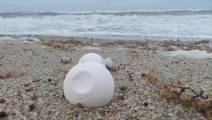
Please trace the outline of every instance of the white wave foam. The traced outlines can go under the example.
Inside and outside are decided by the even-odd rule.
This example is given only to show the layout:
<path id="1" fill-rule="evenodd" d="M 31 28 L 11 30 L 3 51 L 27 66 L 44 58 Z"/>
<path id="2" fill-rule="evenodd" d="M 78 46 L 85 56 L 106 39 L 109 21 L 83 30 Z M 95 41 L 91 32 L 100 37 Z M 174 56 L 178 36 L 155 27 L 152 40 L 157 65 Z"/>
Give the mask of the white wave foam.
<path id="1" fill-rule="evenodd" d="M 15 17 L 4 17 L 0 16 L 0 34 L 5 34 L 26 35 L 30 34 L 35 35 L 45 35 L 68 36 L 75 36 L 94 37 L 116 39 L 123 39 L 125 38 L 138 39 L 145 36 L 175 37 L 201 38 L 212 38 L 212 15 L 150 15 L 146 16 L 144 15 L 128 14 L 124 15 L 102 14 L 65 14 L 61 15 L 54 15 L 50 16 L 46 15 L 17 16 Z"/>
<path id="2" fill-rule="evenodd" d="M 165 55 L 172 56 L 182 56 L 191 58 L 200 59 L 208 58 L 212 58 L 212 53 L 207 53 L 206 51 L 194 50 L 188 51 L 182 50 L 179 50 L 175 51 L 171 51 L 162 53 Z"/>

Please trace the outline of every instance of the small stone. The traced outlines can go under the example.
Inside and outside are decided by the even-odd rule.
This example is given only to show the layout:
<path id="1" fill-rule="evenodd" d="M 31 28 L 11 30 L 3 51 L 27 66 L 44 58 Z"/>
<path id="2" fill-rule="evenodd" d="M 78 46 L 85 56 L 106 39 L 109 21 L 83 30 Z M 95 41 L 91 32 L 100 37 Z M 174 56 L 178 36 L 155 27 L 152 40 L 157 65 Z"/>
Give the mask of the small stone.
<path id="1" fill-rule="evenodd" d="M 30 104 L 29 107 L 29 111 L 33 111 L 36 107 L 34 104 Z"/>
<path id="2" fill-rule="evenodd" d="M 41 80 L 41 78 L 36 78 L 36 79 L 31 82 L 37 82 Z"/>
<path id="3" fill-rule="evenodd" d="M 10 114 L 13 116 L 16 116 L 16 113 L 14 112 Z"/>
<path id="4" fill-rule="evenodd" d="M 174 46 L 171 46 L 165 49 L 167 51 L 174 51 L 179 50 L 179 48 Z"/>
<path id="5" fill-rule="evenodd" d="M 64 58 L 61 58 L 61 63 L 66 64 L 70 63 L 71 61 L 72 60 L 66 57 L 62 57 Z"/>
<path id="6" fill-rule="evenodd" d="M 0 104 L 2 104 L 6 102 L 5 99 L 1 98 L 0 99 Z"/>
<path id="7" fill-rule="evenodd" d="M 24 87 L 26 87 L 30 86 L 29 82 L 28 84 L 24 84 Z"/>
<path id="8" fill-rule="evenodd" d="M 17 91 L 17 96 L 20 97 L 22 93 L 20 92 L 22 91 Z"/>
<path id="9" fill-rule="evenodd" d="M 79 115 L 78 112 L 75 112 L 74 115 L 75 118 L 78 118 Z"/>
<path id="10" fill-rule="evenodd" d="M 143 73 L 142 72 L 141 77 L 146 77 L 146 75 L 147 74 Z"/>
<path id="11" fill-rule="evenodd" d="M 37 100 L 37 96 L 35 94 L 32 96 L 31 97 L 32 100 Z"/>
<path id="12" fill-rule="evenodd" d="M 83 108 L 83 105 L 81 103 L 77 103 L 76 106 L 76 107 L 81 108 Z"/>
<path id="13" fill-rule="evenodd" d="M 127 90 L 128 88 L 125 86 L 121 86 L 120 89 L 122 92 Z"/>
<path id="14" fill-rule="evenodd" d="M 33 91 L 33 88 L 31 87 L 27 89 L 25 89 L 26 92 L 30 92 Z"/>
<path id="15" fill-rule="evenodd" d="M 133 81 L 132 74 L 130 73 L 128 73 L 128 79 L 131 81 Z"/>
<path id="16" fill-rule="evenodd" d="M 143 106 L 144 104 L 144 107 L 148 107 L 148 102 L 144 102 Z"/>
<path id="17" fill-rule="evenodd" d="M 0 112 L 0 118 L 4 118 L 7 117 L 8 114 L 5 112 Z"/>
<path id="18" fill-rule="evenodd" d="M 49 77 L 48 82 L 51 82 L 53 80 L 50 78 Z"/>
<path id="19" fill-rule="evenodd" d="M 62 98 L 66 98 L 65 97 L 64 93 L 63 95 L 61 95 Z"/>

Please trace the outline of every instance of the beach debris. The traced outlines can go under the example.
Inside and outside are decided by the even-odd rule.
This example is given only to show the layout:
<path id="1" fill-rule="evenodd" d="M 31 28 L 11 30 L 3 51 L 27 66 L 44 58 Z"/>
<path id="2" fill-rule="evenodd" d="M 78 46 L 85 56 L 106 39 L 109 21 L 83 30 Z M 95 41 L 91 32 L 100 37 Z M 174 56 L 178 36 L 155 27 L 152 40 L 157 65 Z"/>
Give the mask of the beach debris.
<path id="1" fill-rule="evenodd" d="M 118 96 L 117 97 L 118 100 L 123 100 L 121 101 L 125 100 L 124 96 L 122 95 Z"/>
<path id="2" fill-rule="evenodd" d="M 143 71 L 139 71 L 140 73 L 141 78 L 142 77 L 146 77 L 148 73 L 147 71 L 141 70 Z"/>
<path id="3" fill-rule="evenodd" d="M 41 78 L 36 78 L 36 79 L 31 82 L 38 82 L 42 80 Z"/>
<path id="4" fill-rule="evenodd" d="M 125 91 L 129 88 L 126 86 L 121 86 L 120 89 L 123 93 Z"/>
<path id="5" fill-rule="evenodd" d="M 33 87 L 30 87 L 25 89 L 26 92 L 30 92 L 33 91 Z"/>
<path id="6" fill-rule="evenodd" d="M 8 114 L 6 112 L 2 111 L 0 113 L 0 118 L 4 118 L 8 116 Z"/>
<path id="7" fill-rule="evenodd" d="M 113 64 L 112 59 L 109 57 L 104 60 L 107 67 L 108 66 L 112 66 Z"/>
<path id="8" fill-rule="evenodd" d="M 163 55 L 170 56 L 181 56 L 191 58 L 199 59 L 212 58 L 212 53 L 207 53 L 207 51 L 193 50 L 188 51 L 184 50 L 178 50 L 176 51 L 170 51 L 162 53 Z"/>
<path id="9" fill-rule="evenodd" d="M 75 51 L 77 47 L 78 48 L 81 48 L 83 46 L 88 46 L 90 43 L 87 41 L 83 41 L 71 39 L 72 40 L 54 40 L 42 41 L 42 45 L 56 49 L 62 50 Z"/>
<path id="10" fill-rule="evenodd" d="M 106 105 L 112 98 L 113 97 L 114 89 L 114 83 L 113 78 L 110 72 L 106 69 L 104 61 L 100 55 L 93 53 L 89 53 L 80 58 L 80 59 L 77 65 L 74 66 L 68 73 L 65 78 L 64 84 L 63 89 L 64 87 L 64 94 L 66 99 L 71 103 L 75 105 L 79 104 L 79 103 L 83 105 L 83 106 L 92 107 L 98 107 Z"/>
<path id="11" fill-rule="evenodd" d="M 105 66 L 105 62 L 103 58 L 99 55 L 95 53 L 88 53 L 86 54 L 80 58 L 79 62 L 77 63 L 84 63 L 90 61 L 91 62 L 95 62 L 100 64 L 104 66 Z"/>
<path id="12" fill-rule="evenodd" d="M 6 56 L 2 56 L 1 55 L 0 60 L 4 58 Z"/>
<path id="13" fill-rule="evenodd" d="M 165 51 L 174 51 L 179 50 L 179 48 L 175 46 L 170 46 L 166 48 L 165 47 Z"/>
<path id="14" fill-rule="evenodd" d="M 189 85 L 184 85 L 184 83 L 178 79 L 169 83 L 162 80 L 158 80 L 153 69 L 147 74 L 147 78 L 151 84 L 155 85 L 161 92 L 159 93 L 163 93 L 162 95 L 168 102 L 172 100 L 172 101 L 176 101 L 183 105 L 187 106 L 188 107 L 192 107 L 201 112 L 209 119 L 211 119 L 212 117 L 212 98 L 209 98 L 208 95 L 205 95 L 203 90 L 201 89 L 200 93 L 190 87 Z"/>
<path id="15" fill-rule="evenodd" d="M 51 82 L 52 80 L 52 78 L 48 78 L 48 82 Z"/>
<path id="16" fill-rule="evenodd" d="M 22 50 L 25 52 L 32 51 L 32 49 L 30 48 L 23 48 Z"/>
<path id="17" fill-rule="evenodd" d="M 32 100 L 37 100 L 37 95 L 35 94 L 34 93 L 31 97 Z"/>
<path id="18" fill-rule="evenodd" d="M 17 94 L 16 94 L 19 98 L 22 94 L 22 92 L 21 91 L 17 91 Z"/>
<path id="19" fill-rule="evenodd" d="M 133 81 L 132 74 L 130 72 L 128 75 L 130 81 Z"/>
<path id="20" fill-rule="evenodd" d="M 146 73 L 142 72 L 141 73 L 141 77 L 146 77 L 147 76 Z"/>
<path id="21" fill-rule="evenodd" d="M 36 108 L 35 104 L 30 104 L 28 108 L 28 111 L 31 112 L 35 110 Z"/>
<path id="22" fill-rule="evenodd" d="M 30 64 L 26 64 L 23 66 L 28 67 L 30 66 Z"/>
<path id="23" fill-rule="evenodd" d="M 132 73 L 131 73 L 128 71 L 127 70 L 128 75 L 128 79 L 131 81 L 133 81 Z"/>
<path id="24" fill-rule="evenodd" d="M 148 107 L 148 102 L 144 102 L 143 106 L 146 107 Z"/>
<path id="25" fill-rule="evenodd" d="M 6 79 L 12 77 L 12 72 L 7 72 L 0 74 L 0 79 Z"/>
<path id="26" fill-rule="evenodd" d="M 83 108 L 83 105 L 81 103 L 78 103 L 74 105 L 79 108 Z"/>
<path id="27" fill-rule="evenodd" d="M 24 84 L 24 87 L 27 87 L 31 85 L 30 83 L 26 83 L 28 84 Z"/>
<path id="28" fill-rule="evenodd" d="M 112 72 L 116 72 L 121 69 L 119 66 L 111 65 L 113 66 L 106 66 L 107 69 Z"/>
<path id="29" fill-rule="evenodd" d="M 99 46 L 99 43 L 93 42 L 93 46 Z"/>
<path id="30" fill-rule="evenodd" d="M 23 41 L 36 42 L 40 42 L 41 40 L 37 38 L 29 36 L 28 37 L 24 37 L 20 39 Z"/>
<path id="31" fill-rule="evenodd" d="M 61 61 L 60 59 L 61 63 L 65 64 L 69 64 L 72 60 L 72 59 L 67 57 L 63 57 L 62 59 L 61 57 Z"/>
<path id="32" fill-rule="evenodd" d="M 6 79 L 14 77 L 19 77 L 23 75 L 24 75 L 24 73 L 20 71 L 15 70 L 11 70 L 11 71 L 0 73 L 0 79 Z"/>
<path id="33" fill-rule="evenodd" d="M 5 99 L 1 98 L 0 99 L 0 104 L 3 104 L 7 101 Z"/>

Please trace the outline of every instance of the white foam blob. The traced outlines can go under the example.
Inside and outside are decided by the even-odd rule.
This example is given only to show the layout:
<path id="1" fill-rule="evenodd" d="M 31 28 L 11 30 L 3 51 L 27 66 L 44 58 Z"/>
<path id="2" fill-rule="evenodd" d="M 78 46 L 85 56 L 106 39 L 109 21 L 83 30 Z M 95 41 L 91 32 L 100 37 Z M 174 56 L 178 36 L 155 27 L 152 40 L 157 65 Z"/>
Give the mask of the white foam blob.
<path id="1" fill-rule="evenodd" d="M 172 56 L 182 56 L 191 58 L 200 59 L 208 58 L 212 58 L 212 53 L 207 53 L 206 51 L 194 50 L 187 51 L 183 50 L 179 50 L 175 51 L 171 51 L 162 53 L 165 55 Z"/>
<path id="2" fill-rule="evenodd" d="M 100 64 L 104 66 L 105 66 L 105 62 L 103 58 L 99 55 L 95 53 L 90 53 L 86 54 L 80 58 L 80 59 L 78 63 L 84 63 L 90 61 L 91 62 L 95 62 Z"/>
<path id="3" fill-rule="evenodd" d="M 0 42 L 3 41 L 17 41 L 17 39 L 10 37 L 6 36 L 4 37 L 0 37 Z"/>
<path id="4" fill-rule="evenodd" d="M 108 66 L 112 66 L 113 64 L 112 59 L 111 58 L 107 58 L 104 60 L 106 65 Z"/>
<path id="5" fill-rule="evenodd" d="M 68 73 L 65 78 L 64 84 L 63 89 L 64 87 L 64 93 L 65 97 L 69 102 L 73 104 L 77 104 L 79 103 L 83 105 L 83 106 L 92 107 L 98 107 L 106 105 L 112 99 L 114 91 L 114 83 L 113 78 L 110 72 L 102 65 L 98 63 L 92 62 L 86 62 L 84 63 L 80 63 L 74 66 Z"/>

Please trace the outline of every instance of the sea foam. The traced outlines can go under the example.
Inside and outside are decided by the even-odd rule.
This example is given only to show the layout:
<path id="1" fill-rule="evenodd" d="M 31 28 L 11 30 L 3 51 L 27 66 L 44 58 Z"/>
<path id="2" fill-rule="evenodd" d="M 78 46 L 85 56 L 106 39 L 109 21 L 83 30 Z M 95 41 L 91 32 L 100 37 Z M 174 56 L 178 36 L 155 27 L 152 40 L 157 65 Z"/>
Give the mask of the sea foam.
<path id="1" fill-rule="evenodd" d="M 0 34 L 25 35 L 49 35 L 62 36 L 85 37 L 103 38 L 112 39 L 139 39 L 143 37 L 165 37 L 184 38 L 182 37 L 191 38 L 212 38 L 212 10 L 204 11 L 144 11 L 106 12 L 82 12 L 84 13 L 76 12 L 73 13 L 69 12 L 28 12 L 6 13 L 0 13 Z"/>

